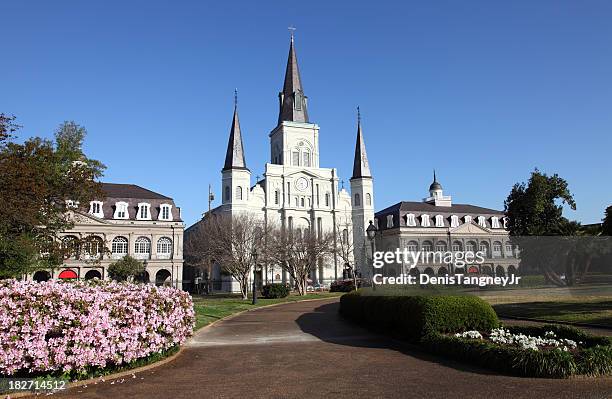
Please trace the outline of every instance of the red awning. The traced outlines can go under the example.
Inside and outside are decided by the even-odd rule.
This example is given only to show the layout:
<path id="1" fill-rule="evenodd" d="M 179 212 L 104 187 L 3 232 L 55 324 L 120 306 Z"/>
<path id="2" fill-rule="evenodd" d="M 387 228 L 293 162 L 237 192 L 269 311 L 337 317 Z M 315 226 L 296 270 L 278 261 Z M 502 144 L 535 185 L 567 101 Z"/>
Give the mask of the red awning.
<path id="1" fill-rule="evenodd" d="M 58 277 L 60 279 L 77 279 L 78 277 L 78 276 L 75 271 L 68 269 L 66 269 L 61 272 L 60 273 Z"/>

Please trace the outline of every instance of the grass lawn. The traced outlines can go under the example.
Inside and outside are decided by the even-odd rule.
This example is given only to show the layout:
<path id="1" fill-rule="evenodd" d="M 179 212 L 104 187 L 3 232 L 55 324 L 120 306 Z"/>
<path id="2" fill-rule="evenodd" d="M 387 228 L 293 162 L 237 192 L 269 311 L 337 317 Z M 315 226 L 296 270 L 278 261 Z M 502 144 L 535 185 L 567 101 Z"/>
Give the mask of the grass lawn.
<path id="1" fill-rule="evenodd" d="M 500 316 L 520 317 L 551 321 L 558 321 L 580 323 L 585 323 L 612 328 L 612 301 L 609 297 L 608 300 L 582 301 L 581 300 L 545 302 L 528 302 L 499 304 L 493 306 L 495 310 Z"/>
<path id="2" fill-rule="evenodd" d="M 251 299 L 247 300 L 243 300 L 240 296 L 236 295 L 221 294 L 205 296 L 193 296 L 194 308 L 196 315 L 196 324 L 195 331 L 215 321 L 242 311 L 272 304 L 292 302 L 309 299 L 317 299 L 337 297 L 344 293 L 338 292 L 331 293 L 327 292 L 319 292 L 317 293 L 312 293 L 302 296 L 292 294 L 286 298 L 272 299 L 259 298 L 256 305 L 251 305 Z"/>

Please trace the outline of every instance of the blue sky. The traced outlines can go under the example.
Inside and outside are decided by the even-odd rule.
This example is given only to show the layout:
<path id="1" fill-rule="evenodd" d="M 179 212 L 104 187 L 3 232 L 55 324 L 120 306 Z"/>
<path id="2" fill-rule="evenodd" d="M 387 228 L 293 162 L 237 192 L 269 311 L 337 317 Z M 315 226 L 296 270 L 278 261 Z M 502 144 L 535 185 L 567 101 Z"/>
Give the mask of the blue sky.
<path id="1" fill-rule="evenodd" d="M 612 3 L 608 1 L 425 1 L 371 2 L 343 1 L 276 2 L 98 1 L 9 1 L 2 3 L 2 44 L 0 112 L 15 114 L 23 128 L 21 136 L 50 136 L 63 120 L 74 120 L 89 129 L 85 152 L 107 164 L 105 181 L 137 184 L 173 197 L 190 225 L 207 208 L 206 197 L 209 182 L 217 194 L 230 125 L 234 87 L 239 89 L 239 105 L 247 162 L 255 178 L 269 158 L 268 133 L 275 125 L 289 41 L 288 25 L 296 25 L 296 45 L 311 121 L 320 124 L 320 166 L 335 167 L 348 182 L 352 168 L 357 105 L 361 106 L 365 139 L 375 182 L 375 206 L 379 210 L 401 200 L 419 200 L 426 195 L 434 167 L 445 190 L 458 203 L 468 203 L 500 209 L 514 182 L 526 180 L 534 167 L 567 178 L 579 209 L 565 214 L 584 223 L 598 222 L 612 199 L 612 138 Z"/>

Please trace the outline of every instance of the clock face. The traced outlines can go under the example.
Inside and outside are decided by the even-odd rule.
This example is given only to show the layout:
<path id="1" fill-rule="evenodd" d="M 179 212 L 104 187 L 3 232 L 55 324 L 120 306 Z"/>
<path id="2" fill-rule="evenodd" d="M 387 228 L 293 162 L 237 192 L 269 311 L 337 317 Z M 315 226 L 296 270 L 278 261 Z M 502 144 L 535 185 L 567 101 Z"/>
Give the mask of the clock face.
<path id="1" fill-rule="evenodd" d="M 308 181 L 306 178 L 302 177 L 298 179 L 297 179 L 295 184 L 297 189 L 301 191 L 303 191 L 307 189 L 308 187 Z"/>

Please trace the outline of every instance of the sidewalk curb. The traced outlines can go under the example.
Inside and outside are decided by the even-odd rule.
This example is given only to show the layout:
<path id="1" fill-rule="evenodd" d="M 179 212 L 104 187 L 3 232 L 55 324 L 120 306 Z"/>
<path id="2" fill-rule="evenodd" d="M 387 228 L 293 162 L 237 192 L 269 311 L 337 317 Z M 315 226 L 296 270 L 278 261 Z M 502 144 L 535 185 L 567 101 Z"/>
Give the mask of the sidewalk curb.
<path id="1" fill-rule="evenodd" d="M 80 380 L 67 383 L 66 388 L 58 392 L 65 392 L 69 389 L 71 389 L 86 385 L 93 385 L 100 382 L 102 378 L 106 381 L 114 380 L 126 376 L 130 376 L 133 374 L 140 373 L 174 361 L 184 350 L 184 346 L 180 346 L 178 352 L 168 357 L 153 363 L 143 366 L 127 370 L 112 374 L 105 375 L 85 380 Z M 10 393 L 2 394 L 5 397 L 16 398 L 29 397 L 36 397 L 38 393 L 29 391 L 27 392 Z"/>

